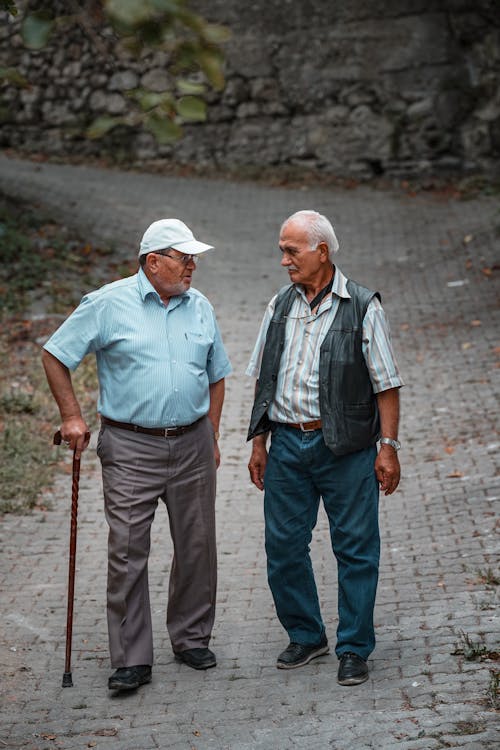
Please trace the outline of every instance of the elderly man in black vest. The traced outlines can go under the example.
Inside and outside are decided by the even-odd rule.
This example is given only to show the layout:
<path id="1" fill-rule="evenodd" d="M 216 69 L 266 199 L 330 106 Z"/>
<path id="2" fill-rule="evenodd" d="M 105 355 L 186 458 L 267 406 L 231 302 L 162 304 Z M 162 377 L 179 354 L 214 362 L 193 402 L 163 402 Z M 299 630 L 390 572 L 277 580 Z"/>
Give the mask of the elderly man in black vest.
<path id="1" fill-rule="evenodd" d="M 398 459 L 399 389 L 403 384 L 392 348 L 387 321 L 378 294 L 346 278 L 332 260 L 339 244 L 329 219 L 314 211 L 297 211 L 282 224 L 280 235 L 281 265 L 287 270 L 292 283 L 282 289 L 268 304 L 247 374 L 258 378 L 248 437 L 254 441 L 249 466 L 251 481 L 264 491 L 265 536 L 269 583 L 279 618 L 291 641 L 277 659 L 277 668 L 288 669 L 302 666 L 329 651 L 309 550 L 321 497 L 329 520 L 331 543 L 338 565 L 338 618 L 336 653 L 339 659 L 338 682 L 342 685 L 356 685 L 368 679 L 367 660 L 375 645 L 373 614 L 377 586 L 380 545 L 378 522 L 379 489 L 387 495 L 396 491 L 401 473 Z M 272 436 L 268 454 L 267 437 Z"/>

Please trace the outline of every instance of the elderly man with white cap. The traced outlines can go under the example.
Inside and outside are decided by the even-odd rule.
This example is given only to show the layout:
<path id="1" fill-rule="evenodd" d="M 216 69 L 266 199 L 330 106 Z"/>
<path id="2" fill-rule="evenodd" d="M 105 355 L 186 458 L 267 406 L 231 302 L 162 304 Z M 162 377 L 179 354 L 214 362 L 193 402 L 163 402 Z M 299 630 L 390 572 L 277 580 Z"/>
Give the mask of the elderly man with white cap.
<path id="1" fill-rule="evenodd" d="M 106 518 L 109 526 L 107 610 L 111 663 L 115 670 L 108 683 L 110 690 L 132 690 L 152 680 L 153 649 L 148 577 L 150 530 L 159 497 L 167 507 L 174 550 L 169 580 L 167 627 L 176 659 L 198 670 L 216 666 L 216 657 L 208 647 L 214 620 L 217 577 L 215 527 L 216 469 L 219 465 L 218 432 L 224 396 L 224 379 L 231 370 L 211 303 L 190 284 L 198 256 L 214 247 L 196 240 L 188 227 L 178 219 L 161 219 L 147 228 L 140 245 L 138 274 L 109 284 L 84 296 L 80 304 L 44 345 L 43 362 L 47 378 L 60 412 L 62 440 L 79 456 L 89 443 L 89 430 L 75 395 L 70 374 L 89 352 L 96 356 L 100 392 L 98 410 L 102 421 L 96 450 L 101 461 Z"/>

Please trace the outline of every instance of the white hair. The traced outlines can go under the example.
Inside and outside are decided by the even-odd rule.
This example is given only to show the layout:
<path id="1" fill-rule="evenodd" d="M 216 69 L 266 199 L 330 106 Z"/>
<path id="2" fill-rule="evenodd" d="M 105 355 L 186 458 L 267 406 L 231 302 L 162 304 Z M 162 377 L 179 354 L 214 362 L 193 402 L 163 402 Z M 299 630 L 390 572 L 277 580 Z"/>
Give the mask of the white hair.
<path id="1" fill-rule="evenodd" d="M 300 210 L 289 216 L 283 223 L 281 229 L 290 221 L 297 222 L 302 225 L 305 231 L 312 251 L 316 250 L 319 244 L 323 242 L 327 245 L 330 260 L 333 260 L 333 255 L 339 250 L 339 244 L 333 227 L 330 221 L 323 215 L 313 210 Z"/>

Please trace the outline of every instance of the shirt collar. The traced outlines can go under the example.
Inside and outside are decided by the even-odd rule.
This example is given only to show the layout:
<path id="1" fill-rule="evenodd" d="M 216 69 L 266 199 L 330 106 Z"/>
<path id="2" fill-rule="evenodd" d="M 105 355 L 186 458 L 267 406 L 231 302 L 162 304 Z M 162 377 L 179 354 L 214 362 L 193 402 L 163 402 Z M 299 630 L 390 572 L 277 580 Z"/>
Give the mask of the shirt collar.
<path id="1" fill-rule="evenodd" d="M 146 275 L 142 268 L 140 268 L 137 275 L 137 284 L 139 293 L 143 303 L 148 295 L 153 295 L 160 301 L 160 297 L 149 280 Z"/>
<path id="2" fill-rule="evenodd" d="M 338 266 L 334 266 L 335 270 L 332 286 L 332 295 L 334 294 L 342 298 L 348 299 L 352 297 L 347 290 L 347 277 L 342 272 Z M 305 299 L 304 287 L 300 284 L 295 284 L 296 291 Z"/>
<path id="3" fill-rule="evenodd" d="M 149 295 L 155 298 L 159 304 L 163 304 L 160 296 L 146 275 L 143 269 L 140 267 L 137 275 L 137 287 L 143 303 Z M 188 298 L 189 290 L 180 295 L 171 298 L 169 302 L 169 307 L 171 303 L 174 308 L 184 300 Z"/>
<path id="4" fill-rule="evenodd" d="M 335 272 L 332 287 L 332 294 L 335 294 L 340 297 L 348 299 L 352 297 L 347 290 L 347 283 L 348 279 L 341 271 L 338 266 L 335 266 Z"/>

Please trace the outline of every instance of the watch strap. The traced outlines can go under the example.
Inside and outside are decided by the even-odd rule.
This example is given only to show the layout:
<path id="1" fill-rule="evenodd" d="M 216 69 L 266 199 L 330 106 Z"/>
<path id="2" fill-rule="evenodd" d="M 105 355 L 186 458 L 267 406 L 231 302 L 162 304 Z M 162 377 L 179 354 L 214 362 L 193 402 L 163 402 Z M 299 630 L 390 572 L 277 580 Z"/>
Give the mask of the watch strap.
<path id="1" fill-rule="evenodd" d="M 391 446 L 395 451 L 398 451 L 401 447 L 401 443 L 397 440 L 387 437 L 381 437 L 379 442 L 382 444 L 386 444 Z"/>

